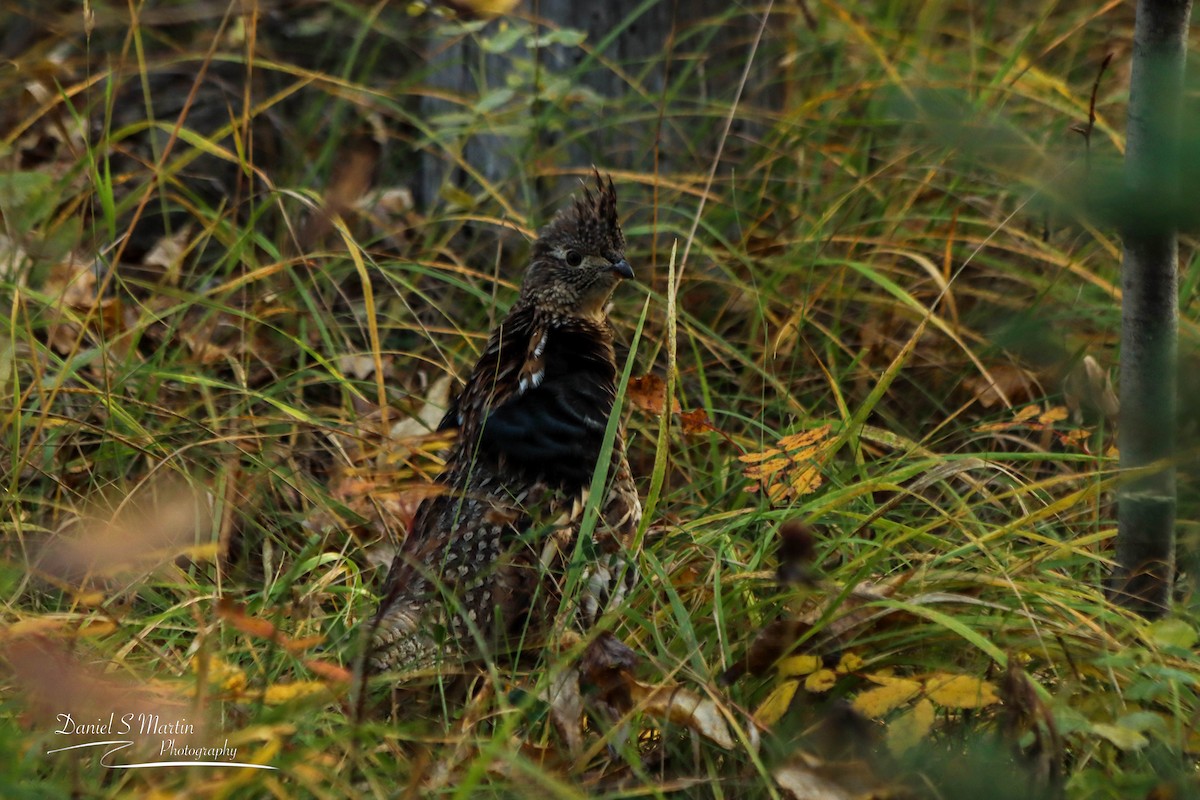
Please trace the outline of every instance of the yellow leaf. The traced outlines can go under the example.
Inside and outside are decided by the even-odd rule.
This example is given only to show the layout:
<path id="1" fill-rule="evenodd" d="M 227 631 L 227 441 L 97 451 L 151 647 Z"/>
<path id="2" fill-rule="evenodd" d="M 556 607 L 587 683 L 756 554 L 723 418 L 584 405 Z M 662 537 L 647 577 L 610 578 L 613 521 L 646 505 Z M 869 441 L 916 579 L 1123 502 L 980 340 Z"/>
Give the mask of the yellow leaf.
<path id="1" fill-rule="evenodd" d="M 783 452 L 778 449 L 774 448 L 769 448 L 761 452 L 743 454 L 738 457 L 741 462 L 750 464 L 757 463 L 780 456 Z M 786 461 L 781 463 L 787 463 Z"/>
<path id="2" fill-rule="evenodd" d="M 828 424 L 823 426 L 799 433 L 783 437 L 779 440 L 778 445 L 782 449 L 790 451 L 805 447 L 810 447 L 818 442 L 826 439 L 832 427 Z"/>
<path id="3" fill-rule="evenodd" d="M 814 655 L 794 655 L 781 660 L 778 665 L 780 676 L 784 678 L 809 675 L 822 667 L 822 658 Z"/>
<path id="4" fill-rule="evenodd" d="M 476 14 L 483 17 L 494 17 L 509 13 L 519 4 L 519 0 L 460 0 L 461 4 Z"/>
<path id="5" fill-rule="evenodd" d="M 1069 410 L 1064 406 L 1057 406 L 1047 410 L 1047 411 L 1039 416 L 1038 421 L 1043 424 L 1049 425 L 1059 421 L 1067 419 L 1069 415 Z"/>
<path id="6" fill-rule="evenodd" d="M 268 705 L 280 704 L 327 691 L 327 684 L 317 681 L 299 681 L 299 682 L 276 684 L 267 687 L 263 694 L 263 702 Z"/>
<path id="7" fill-rule="evenodd" d="M 95 620 L 82 625 L 77 631 L 77 635 L 84 637 L 97 637 L 109 634 L 117 629 L 117 624 L 108 620 Z"/>
<path id="8" fill-rule="evenodd" d="M 99 606 L 104 602 L 105 596 L 103 592 L 97 591 L 89 591 L 77 594 L 74 599 L 81 605 L 88 606 Z"/>
<path id="9" fill-rule="evenodd" d="M 28 635 L 40 635 L 59 630 L 63 627 L 63 621 L 45 617 L 35 617 L 24 619 L 6 627 L 3 632 L 5 638 L 15 638 Z"/>
<path id="10" fill-rule="evenodd" d="M 217 657 L 210 657 L 207 668 L 207 679 L 209 683 L 219 685 L 221 690 L 235 694 L 241 692 L 247 684 L 246 674 L 238 667 L 229 664 Z M 193 670 L 200 674 L 200 661 L 198 655 L 193 657 L 192 664 Z"/>
<path id="11" fill-rule="evenodd" d="M 911 709 L 903 714 L 889 725 L 887 733 L 887 743 L 893 755 L 899 756 L 921 741 L 928 733 L 933 724 L 935 712 L 933 705 L 928 698 L 923 698 Z"/>
<path id="12" fill-rule="evenodd" d="M 889 678 L 885 684 L 860 693 L 853 702 L 853 707 L 867 717 L 880 718 L 906 703 L 922 691 L 922 685 L 919 681 L 899 678 Z"/>
<path id="13" fill-rule="evenodd" d="M 814 467 L 809 467 L 796 474 L 791 481 L 791 491 L 797 495 L 801 495 L 809 493 L 820 487 L 822 481 L 822 477 L 819 471 Z"/>
<path id="14" fill-rule="evenodd" d="M 1029 420 L 1036 416 L 1038 416 L 1041 411 L 1040 407 L 1035 404 L 1021 408 L 1014 416 L 1014 419 L 1018 422 L 1024 422 Z"/>
<path id="15" fill-rule="evenodd" d="M 219 543 L 214 542 L 198 545 L 194 545 L 183 548 L 179 551 L 179 555 L 184 556 L 193 561 L 216 561 L 220 554 Z"/>
<path id="16" fill-rule="evenodd" d="M 746 476 L 751 479 L 761 479 L 765 477 L 769 477 L 790 465 L 789 461 L 783 458 L 776 458 L 762 463 L 746 467 L 743 471 Z"/>
<path id="17" fill-rule="evenodd" d="M 971 676 L 939 673 L 926 679 L 926 690 L 931 700 L 942 706 L 953 708 L 979 708 L 999 703 L 999 698 L 993 684 Z"/>
<path id="18" fill-rule="evenodd" d="M 776 686 L 754 713 L 755 718 L 762 724 L 770 727 L 780 720 L 787 710 L 800 684 L 799 680 L 787 680 Z"/>
<path id="19" fill-rule="evenodd" d="M 807 691 L 819 693 L 827 691 L 835 686 L 837 679 L 837 675 L 833 670 L 827 669 L 822 669 L 809 675 L 805 681 L 805 687 Z"/>
<path id="20" fill-rule="evenodd" d="M 842 655 L 836 668 L 837 673 L 847 674 L 858 671 L 865 663 L 861 656 L 851 652 L 847 652 Z"/>

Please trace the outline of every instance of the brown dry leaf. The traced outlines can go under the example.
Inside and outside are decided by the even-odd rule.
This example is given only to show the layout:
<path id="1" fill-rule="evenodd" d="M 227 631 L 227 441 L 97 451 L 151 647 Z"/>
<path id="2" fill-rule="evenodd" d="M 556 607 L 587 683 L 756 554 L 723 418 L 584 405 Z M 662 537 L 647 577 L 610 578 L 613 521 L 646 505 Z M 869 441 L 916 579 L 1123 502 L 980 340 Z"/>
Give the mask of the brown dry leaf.
<path id="1" fill-rule="evenodd" d="M 764 726 L 772 726 L 780 720 L 789 707 L 800 684 L 800 680 L 786 680 L 776 686 L 754 712 L 755 719 Z"/>
<path id="2" fill-rule="evenodd" d="M 935 710 L 932 702 L 927 698 L 923 698 L 888 726 L 887 737 L 888 746 L 893 755 L 899 756 L 920 742 L 928 733 L 932 727 L 935 716 Z"/>
<path id="3" fill-rule="evenodd" d="M 713 424 L 704 409 L 695 409 L 690 411 L 682 412 L 679 415 L 682 433 L 686 435 L 694 435 L 707 432 L 720 432 L 718 428 Z"/>
<path id="4" fill-rule="evenodd" d="M 550 719 L 559 735 L 566 744 L 569 752 L 573 755 L 581 753 L 583 749 L 583 735 L 582 726 L 584 711 L 584 704 L 580 688 L 580 670 L 577 664 L 553 676 L 546 697 L 550 710 Z"/>
<path id="5" fill-rule="evenodd" d="M 925 679 L 925 686 L 928 697 L 939 705 L 951 708 L 979 708 L 997 704 L 1000 700 L 995 685 L 990 682 L 969 676 L 945 673 L 937 673 Z"/>
<path id="6" fill-rule="evenodd" d="M 1037 394 L 1037 380 L 1031 372 L 1015 365 L 1007 364 L 1000 364 L 987 369 L 991 380 L 981 375 L 972 376 L 964 381 L 964 387 L 973 394 L 978 402 L 986 409 L 1001 403 L 1005 397 L 1010 402 L 1028 401 Z"/>
<path id="7" fill-rule="evenodd" d="M 421 437 L 437 430 L 439 424 L 450 404 L 451 376 L 446 374 L 431 383 L 426 392 L 421 407 L 416 416 L 403 419 L 393 425 L 390 432 L 390 438 L 394 441 Z M 371 370 L 374 371 L 374 362 L 372 357 Z"/>
<path id="8" fill-rule="evenodd" d="M 339 149 L 334 161 L 334 167 L 323 197 L 321 208 L 314 211 L 305 221 L 298 232 L 296 243 L 301 253 L 308 253 L 323 243 L 335 227 L 335 223 L 356 207 L 365 197 L 373 182 L 377 164 L 381 153 L 381 145 L 370 136 L 361 135 L 348 138 Z"/>
<path id="9" fill-rule="evenodd" d="M 870 677 L 872 681 L 883 684 L 859 694 L 853 701 L 853 707 L 866 716 L 878 719 L 883 717 L 893 710 L 905 704 L 910 700 L 920 694 L 923 688 L 921 681 L 877 675 Z"/>
<path id="10" fill-rule="evenodd" d="M 636 408 L 651 414 L 660 415 L 664 410 L 666 399 L 666 384 L 664 380 L 652 373 L 644 376 L 630 378 L 626 390 L 627 396 Z M 676 397 L 672 399 L 672 412 L 681 413 L 682 409 Z"/>
<path id="11" fill-rule="evenodd" d="M 192 225 L 186 224 L 173 234 L 160 238 L 143 258 L 143 264 L 152 267 L 157 267 L 162 270 L 162 282 L 173 286 L 178 284 L 181 272 L 181 265 L 187 249 L 187 245 L 192 233 Z"/>
<path id="12" fill-rule="evenodd" d="M 725 749 L 734 749 L 735 742 L 723 715 L 714 700 L 701 697 L 683 687 L 675 686 L 654 686 L 631 680 L 631 700 L 646 713 L 655 718 L 667 720 L 675 724 L 682 725 L 704 736 Z"/>
<path id="13" fill-rule="evenodd" d="M 859 793 L 848 789 L 815 771 L 812 763 L 815 759 L 797 758 L 772 771 L 772 777 L 790 800 L 860 800 L 864 797 Z"/>
<path id="14" fill-rule="evenodd" d="M 1111 374 L 1102 368 L 1093 356 L 1087 354 L 1064 380 L 1064 389 L 1065 401 L 1074 414 L 1077 421 L 1082 421 L 1085 412 L 1094 412 L 1110 420 L 1115 420 L 1119 413 L 1119 401 L 1113 387 Z"/>
<path id="15" fill-rule="evenodd" d="M 98 276 L 92 261 L 73 255 L 52 267 L 43 288 L 47 295 L 58 298 L 58 302 L 49 308 L 48 341 L 57 352 L 67 355 L 74 350 L 81 331 L 80 320 L 88 318 L 89 332 L 102 335 L 113 350 L 114 355 L 123 356 L 129 343 L 119 336 L 134 322 L 135 311 L 128 309 L 119 297 L 100 298 Z"/>

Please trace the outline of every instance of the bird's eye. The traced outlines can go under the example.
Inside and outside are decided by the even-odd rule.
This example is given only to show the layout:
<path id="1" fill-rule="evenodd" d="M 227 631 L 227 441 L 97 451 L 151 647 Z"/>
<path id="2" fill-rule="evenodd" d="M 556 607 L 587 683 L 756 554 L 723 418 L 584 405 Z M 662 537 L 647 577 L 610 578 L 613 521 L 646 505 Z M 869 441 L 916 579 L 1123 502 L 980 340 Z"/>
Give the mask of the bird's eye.
<path id="1" fill-rule="evenodd" d="M 582 262 L 582 257 L 580 253 L 574 250 L 568 250 L 565 254 L 565 259 L 568 265 L 574 267 L 578 267 Z"/>

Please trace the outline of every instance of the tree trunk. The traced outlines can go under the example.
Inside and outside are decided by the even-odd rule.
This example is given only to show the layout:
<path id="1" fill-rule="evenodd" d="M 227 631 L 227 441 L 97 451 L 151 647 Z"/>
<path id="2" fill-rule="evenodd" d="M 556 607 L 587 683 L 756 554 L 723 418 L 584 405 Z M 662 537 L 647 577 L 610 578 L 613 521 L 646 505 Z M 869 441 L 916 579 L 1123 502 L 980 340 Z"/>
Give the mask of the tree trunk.
<path id="1" fill-rule="evenodd" d="M 1122 276 L 1123 299 L 1120 384 L 1121 404 L 1119 438 L 1121 471 L 1146 470 L 1124 484 L 1119 492 L 1117 566 L 1113 581 L 1114 599 L 1149 618 L 1163 614 L 1169 605 L 1174 569 L 1176 491 L 1174 466 L 1176 414 L 1177 292 L 1180 112 L 1190 0 L 1138 0 L 1127 131 L 1126 169 L 1127 187 L 1137 209 L 1125 224 Z"/>

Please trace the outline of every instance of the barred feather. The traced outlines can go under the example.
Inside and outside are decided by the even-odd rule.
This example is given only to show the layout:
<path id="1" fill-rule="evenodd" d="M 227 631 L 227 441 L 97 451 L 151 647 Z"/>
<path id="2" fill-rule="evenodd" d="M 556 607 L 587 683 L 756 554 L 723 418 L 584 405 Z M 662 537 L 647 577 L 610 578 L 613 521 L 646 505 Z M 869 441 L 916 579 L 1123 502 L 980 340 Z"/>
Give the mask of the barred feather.
<path id="1" fill-rule="evenodd" d="M 459 429 L 440 481 L 447 490 L 424 501 L 386 579 L 372 638 L 371 667 L 380 670 L 419 666 L 440 655 L 474 653 L 479 639 L 492 651 L 535 640 L 548 627 L 559 604 L 577 542 L 582 513 L 615 399 L 617 374 L 611 327 L 602 309 L 620 278 L 633 275 L 623 256 L 624 239 L 617 221 L 615 189 L 596 175 L 597 193 L 587 191 L 541 232 L 520 298 L 496 330 L 440 427 Z M 592 557 L 581 573 L 580 623 L 590 625 L 605 607 L 622 599 L 635 578 L 626 549 L 642 516 L 621 433 L 616 438 L 594 541 L 578 549 Z"/>

